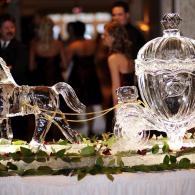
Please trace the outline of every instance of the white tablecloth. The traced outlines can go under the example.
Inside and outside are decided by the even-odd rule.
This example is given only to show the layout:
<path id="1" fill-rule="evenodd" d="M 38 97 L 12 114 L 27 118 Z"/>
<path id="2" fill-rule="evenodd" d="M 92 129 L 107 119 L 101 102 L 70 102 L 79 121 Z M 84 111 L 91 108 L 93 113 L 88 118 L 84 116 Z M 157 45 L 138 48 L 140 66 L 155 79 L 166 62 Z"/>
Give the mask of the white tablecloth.
<path id="1" fill-rule="evenodd" d="M 76 176 L 72 177 L 61 176 L 39 176 L 21 177 L 17 176 L 7 177 L 0 177 L 0 195 L 195 195 L 195 170 L 183 170 L 181 171 L 177 171 L 167 172 L 169 171 L 154 173 L 126 173 L 114 175 L 114 180 L 113 182 L 107 179 L 108 178 L 104 175 L 87 176 L 79 182 Z"/>

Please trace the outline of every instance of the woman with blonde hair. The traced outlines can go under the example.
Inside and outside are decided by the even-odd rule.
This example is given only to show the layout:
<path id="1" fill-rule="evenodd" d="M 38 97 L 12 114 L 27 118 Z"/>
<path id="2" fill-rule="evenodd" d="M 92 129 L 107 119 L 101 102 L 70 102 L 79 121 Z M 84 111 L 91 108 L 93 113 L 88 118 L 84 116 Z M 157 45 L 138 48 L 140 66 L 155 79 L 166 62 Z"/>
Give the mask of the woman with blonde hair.
<path id="1" fill-rule="evenodd" d="M 30 66 L 29 68 L 31 72 L 35 72 L 36 79 L 36 83 L 32 83 L 34 84 L 39 85 L 52 85 L 59 81 L 62 81 L 62 71 L 66 69 L 66 65 L 64 53 L 64 47 L 62 42 L 53 38 L 53 28 L 54 24 L 52 20 L 51 19 L 47 17 L 43 17 L 40 23 L 38 30 L 36 39 L 35 39 L 31 42 L 30 51 Z"/>
<path id="2" fill-rule="evenodd" d="M 105 45 L 108 46 L 109 50 L 108 62 L 109 68 L 111 75 L 112 84 L 112 88 L 113 104 L 117 104 L 117 100 L 116 89 L 122 86 L 126 86 L 127 85 L 129 86 L 134 85 L 134 63 L 132 58 L 131 43 L 128 39 L 128 37 L 127 33 L 125 29 L 122 25 L 117 22 L 110 22 L 105 25 L 104 29 L 103 40 Z"/>

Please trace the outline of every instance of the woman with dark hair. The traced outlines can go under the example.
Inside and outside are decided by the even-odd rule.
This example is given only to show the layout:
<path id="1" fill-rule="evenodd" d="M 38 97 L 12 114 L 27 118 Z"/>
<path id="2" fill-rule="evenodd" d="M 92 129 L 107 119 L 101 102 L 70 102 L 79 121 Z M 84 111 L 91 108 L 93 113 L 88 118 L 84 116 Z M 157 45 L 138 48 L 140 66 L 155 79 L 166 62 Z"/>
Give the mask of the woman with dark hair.
<path id="1" fill-rule="evenodd" d="M 74 31 L 76 39 L 66 48 L 66 52 L 65 54 L 67 63 L 68 65 L 72 61 L 73 66 L 68 79 L 68 83 L 72 86 L 79 98 L 86 106 L 86 111 L 89 112 L 94 112 L 94 105 L 100 105 L 102 100 L 100 86 L 96 70 L 95 63 L 96 41 L 92 39 L 88 40 L 86 40 L 84 36 L 85 30 L 85 25 L 84 23 L 80 21 L 76 21 L 74 24 Z M 90 120 L 87 124 L 88 128 L 88 132 L 89 136 L 93 135 L 93 129 L 94 125 L 92 120 Z M 92 113 L 89 117 L 93 117 Z"/>
<path id="2" fill-rule="evenodd" d="M 109 50 L 108 63 L 111 75 L 112 84 L 112 88 L 113 104 L 117 104 L 117 100 L 116 89 L 119 87 L 128 85 L 129 86 L 134 85 L 134 65 L 133 60 L 131 54 L 132 54 L 131 47 L 131 43 L 128 39 L 128 37 L 127 33 L 125 29 L 122 25 L 117 22 L 110 22 L 106 24 L 104 28 L 104 32 L 103 36 L 104 44 L 109 47 Z"/>

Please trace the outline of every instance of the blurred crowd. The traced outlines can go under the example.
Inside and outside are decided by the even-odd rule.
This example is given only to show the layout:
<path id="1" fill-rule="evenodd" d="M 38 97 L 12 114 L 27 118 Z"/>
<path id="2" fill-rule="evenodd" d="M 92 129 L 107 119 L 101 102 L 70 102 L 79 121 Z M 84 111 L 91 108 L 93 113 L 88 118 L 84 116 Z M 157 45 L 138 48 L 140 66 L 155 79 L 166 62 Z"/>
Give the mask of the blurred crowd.
<path id="1" fill-rule="evenodd" d="M 138 51 L 145 43 L 144 37 L 138 29 L 130 23 L 129 10 L 128 4 L 123 1 L 115 1 L 111 8 L 112 20 L 105 25 L 103 34 L 98 34 L 95 39 L 85 39 L 84 35 L 86 26 L 83 22 L 77 21 L 68 23 L 67 30 L 69 36 L 67 40 L 54 39 L 53 32 L 54 23 L 51 19 L 44 15 L 39 14 L 34 17 L 33 23 L 31 31 L 33 37 L 28 46 L 16 39 L 16 27 L 14 18 L 8 14 L 0 15 L 0 55 L 6 62 L 17 84 L 22 85 L 42 85 L 51 86 L 58 82 L 64 81 L 71 85 L 75 91 L 78 97 L 86 106 L 86 112 L 91 113 L 88 117 L 94 117 L 94 105 L 100 105 L 103 110 L 111 107 L 117 103 L 117 97 L 115 92 L 118 87 L 126 85 L 137 85 L 135 74 L 134 63 Z M 17 118 L 13 119 L 12 124 L 14 132 L 14 137 L 22 139 L 29 139 L 25 136 L 26 127 L 33 129 L 32 116 L 29 118 Z M 109 112 L 104 118 L 106 132 L 112 132 L 112 128 L 114 112 Z M 87 123 L 87 136 L 94 136 L 93 126 L 94 128 L 93 119 Z M 62 111 L 69 112 L 63 103 L 61 106 Z M 20 126 L 18 120 L 23 120 Z M 52 133 L 55 134 L 55 129 Z"/>

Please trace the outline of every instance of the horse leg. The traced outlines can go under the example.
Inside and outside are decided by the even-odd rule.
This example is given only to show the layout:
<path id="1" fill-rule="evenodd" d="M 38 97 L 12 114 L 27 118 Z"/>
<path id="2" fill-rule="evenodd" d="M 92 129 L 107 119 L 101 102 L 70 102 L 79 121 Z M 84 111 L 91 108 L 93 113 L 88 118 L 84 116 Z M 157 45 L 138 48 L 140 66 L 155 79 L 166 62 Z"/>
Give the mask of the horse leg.
<path id="1" fill-rule="evenodd" d="M 0 120 L 0 137 L 5 139 L 12 140 L 13 138 L 13 134 L 11 126 L 11 122 L 10 119 L 6 118 L 8 119 L 4 119 Z"/>
<path id="2" fill-rule="evenodd" d="M 33 142 L 37 143 L 38 144 L 42 143 L 44 141 L 45 137 L 48 132 L 49 129 L 51 125 L 51 121 L 49 121 L 45 118 L 44 114 L 37 114 L 39 115 L 35 115 L 35 129 L 31 143 L 33 144 Z"/>
<path id="3" fill-rule="evenodd" d="M 67 139 L 72 143 L 80 143 L 82 139 L 81 135 L 76 131 L 70 128 L 69 124 L 67 123 L 66 119 L 64 119 L 60 117 L 54 117 L 54 124 L 60 129 L 62 133 L 66 138 Z"/>

